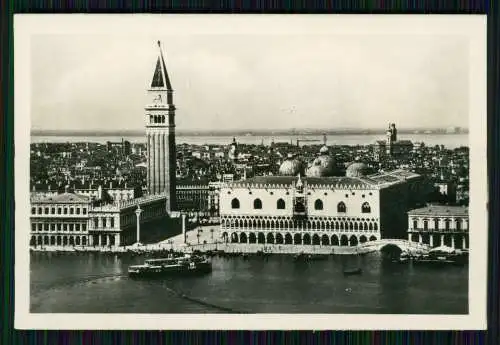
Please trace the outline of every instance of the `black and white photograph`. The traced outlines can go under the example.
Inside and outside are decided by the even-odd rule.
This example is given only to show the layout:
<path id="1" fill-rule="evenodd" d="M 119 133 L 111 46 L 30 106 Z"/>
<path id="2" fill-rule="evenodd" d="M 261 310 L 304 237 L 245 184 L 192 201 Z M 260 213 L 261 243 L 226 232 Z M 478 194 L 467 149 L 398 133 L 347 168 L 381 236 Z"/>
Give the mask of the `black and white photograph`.
<path id="1" fill-rule="evenodd" d="M 16 327 L 22 328 L 303 329 L 480 329 L 486 326 L 487 185 L 486 166 L 486 20 L 485 16 L 209 15 L 88 15 L 21 15 L 15 17 L 16 280 Z"/>

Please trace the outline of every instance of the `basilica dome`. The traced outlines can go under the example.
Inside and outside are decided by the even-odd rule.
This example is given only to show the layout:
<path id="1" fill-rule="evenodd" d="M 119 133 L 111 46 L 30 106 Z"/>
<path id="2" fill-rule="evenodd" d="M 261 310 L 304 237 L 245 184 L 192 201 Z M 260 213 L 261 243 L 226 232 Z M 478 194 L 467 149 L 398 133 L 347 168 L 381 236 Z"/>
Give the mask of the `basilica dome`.
<path id="1" fill-rule="evenodd" d="M 346 176 L 349 177 L 359 177 L 366 176 L 368 173 L 369 169 L 367 165 L 363 163 L 359 162 L 356 162 L 349 165 L 346 170 Z"/>
<path id="2" fill-rule="evenodd" d="M 310 177 L 320 177 L 335 176 L 336 166 L 334 158 L 329 155 L 328 147 L 324 146 L 320 149 L 319 156 L 315 158 L 311 165 L 307 170 L 306 175 Z"/>
<path id="3" fill-rule="evenodd" d="M 284 176 L 295 176 L 298 174 L 303 172 L 303 165 L 301 161 L 293 156 L 293 154 L 289 153 L 291 154 L 288 154 L 287 158 L 281 165 L 279 169 L 279 175 Z"/>

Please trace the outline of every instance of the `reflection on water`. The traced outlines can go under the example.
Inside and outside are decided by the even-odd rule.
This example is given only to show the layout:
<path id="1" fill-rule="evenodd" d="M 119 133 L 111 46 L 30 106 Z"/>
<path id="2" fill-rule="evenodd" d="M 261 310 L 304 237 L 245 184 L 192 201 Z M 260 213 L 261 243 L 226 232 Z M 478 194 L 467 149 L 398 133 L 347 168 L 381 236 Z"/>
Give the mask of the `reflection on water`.
<path id="1" fill-rule="evenodd" d="M 422 266 L 415 267 L 410 264 L 399 264 L 383 261 L 379 255 L 367 255 L 359 257 L 331 257 L 327 260 L 307 262 L 297 262 L 290 256 L 272 256 L 268 258 L 250 257 L 246 260 L 242 258 L 213 258 L 213 272 L 207 275 L 187 278 L 172 278 L 152 281 L 142 280 L 130 280 L 125 273 L 129 265 L 143 262 L 143 258 L 100 254 L 71 254 L 31 253 L 31 312 L 104 313 L 203 313 L 228 312 L 224 307 L 235 312 L 266 313 L 361 313 L 466 314 L 468 310 L 468 267 L 447 267 L 439 269 Z M 360 266 L 363 271 L 361 275 L 343 276 L 343 270 L 347 267 Z"/>

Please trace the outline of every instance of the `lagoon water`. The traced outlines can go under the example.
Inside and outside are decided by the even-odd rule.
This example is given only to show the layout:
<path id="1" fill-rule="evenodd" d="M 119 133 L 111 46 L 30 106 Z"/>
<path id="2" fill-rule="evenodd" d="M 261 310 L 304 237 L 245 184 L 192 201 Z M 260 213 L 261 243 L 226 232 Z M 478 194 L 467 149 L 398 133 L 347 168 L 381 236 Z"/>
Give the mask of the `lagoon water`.
<path id="1" fill-rule="evenodd" d="M 427 146 L 442 145 L 451 149 L 463 146 L 469 146 L 469 134 L 461 134 L 401 134 L 399 139 L 410 140 L 413 142 L 424 142 Z M 108 141 L 116 142 L 121 141 L 122 137 L 118 136 L 92 136 L 88 137 L 80 136 L 32 136 L 30 140 L 34 143 L 55 142 L 93 142 L 104 143 Z M 368 145 L 373 143 L 377 140 L 384 140 L 384 135 L 330 135 L 326 137 L 328 145 Z M 201 145 L 207 144 L 218 145 L 227 145 L 231 143 L 233 138 L 232 136 L 177 136 L 176 139 L 177 144 L 188 143 L 186 144 Z M 236 138 L 238 142 L 244 144 L 260 144 L 269 145 L 273 140 L 276 142 L 292 142 L 295 146 L 298 136 L 240 136 Z M 300 139 L 317 140 L 316 142 L 305 142 L 305 144 L 321 144 L 324 138 L 320 135 L 299 135 Z M 128 140 L 134 143 L 145 143 L 144 136 L 124 136 L 123 139 Z"/>
<path id="2" fill-rule="evenodd" d="M 221 313 L 233 312 L 254 313 L 343 313 L 396 314 L 468 314 L 468 266 L 436 268 L 386 262 L 377 254 L 371 254 L 360 257 L 332 256 L 327 261 L 295 262 L 291 256 L 277 255 L 268 258 L 252 257 L 245 259 L 239 257 L 223 258 L 213 257 L 213 272 L 202 276 L 186 278 L 170 278 L 149 281 L 128 279 L 126 272 L 129 265 L 143 262 L 144 258 L 93 253 L 54 253 L 32 252 L 30 265 L 31 312 L 40 313 Z M 344 277 L 343 269 L 354 265 L 364 269 L 361 275 Z"/>

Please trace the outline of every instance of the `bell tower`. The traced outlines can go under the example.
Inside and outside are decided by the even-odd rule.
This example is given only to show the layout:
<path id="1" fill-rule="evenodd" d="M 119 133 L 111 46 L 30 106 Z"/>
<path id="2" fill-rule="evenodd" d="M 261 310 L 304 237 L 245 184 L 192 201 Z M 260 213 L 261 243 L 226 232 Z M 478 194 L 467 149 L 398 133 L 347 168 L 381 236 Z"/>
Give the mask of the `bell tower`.
<path id="1" fill-rule="evenodd" d="M 158 56 L 152 80 L 147 92 L 150 101 L 145 107 L 145 118 L 147 153 L 147 186 L 148 194 L 152 195 L 166 193 L 166 208 L 169 212 L 176 209 L 176 159 L 175 136 L 175 106 L 173 102 L 173 90 L 171 86 L 160 42 L 158 40 Z"/>

